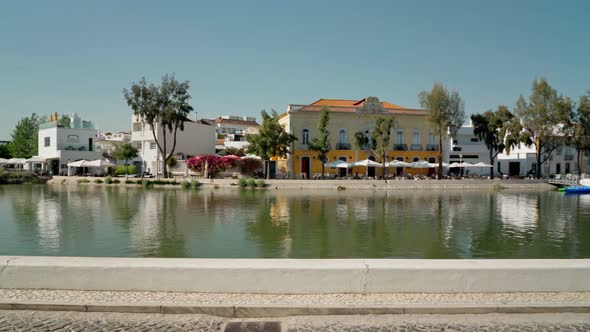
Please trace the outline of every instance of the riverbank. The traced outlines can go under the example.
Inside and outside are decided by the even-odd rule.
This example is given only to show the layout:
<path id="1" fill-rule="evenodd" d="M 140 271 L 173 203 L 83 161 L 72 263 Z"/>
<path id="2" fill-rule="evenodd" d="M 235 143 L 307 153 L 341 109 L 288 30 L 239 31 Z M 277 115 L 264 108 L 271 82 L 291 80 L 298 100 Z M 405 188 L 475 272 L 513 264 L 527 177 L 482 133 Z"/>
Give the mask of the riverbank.
<path id="1" fill-rule="evenodd" d="M 0 185 L 5 184 L 43 184 L 47 182 L 51 178 L 47 177 L 42 177 L 27 171 L 7 171 L 1 168 L 0 169 Z"/>
<path id="2" fill-rule="evenodd" d="M 555 190 L 546 180 L 531 180 L 527 179 L 517 180 L 473 180 L 469 179 L 457 180 L 379 180 L 294 180 L 264 180 L 266 190 L 303 190 L 307 189 L 316 190 L 392 190 L 462 190 L 469 189 L 492 190 L 500 190 L 504 189 L 515 190 Z M 112 186 L 141 187 L 141 178 L 129 178 L 130 184 L 126 184 L 126 178 L 117 178 L 120 183 L 116 184 L 104 184 L 104 178 L 55 176 L 47 183 L 54 185 Z M 198 182 L 198 187 L 204 189 L 240 188 L 237 179 L 196 179 L 193 183 Z M 166 185 L 154 184 L 153 187 L 164 188 L 175 188 L 180 189 L 182 180 L 176 180 L 177 185 Z M 156 181 L 155 179 L 144 179 L 151 182 Z M 98 178 L 103 183 L 96 183 Z"/>

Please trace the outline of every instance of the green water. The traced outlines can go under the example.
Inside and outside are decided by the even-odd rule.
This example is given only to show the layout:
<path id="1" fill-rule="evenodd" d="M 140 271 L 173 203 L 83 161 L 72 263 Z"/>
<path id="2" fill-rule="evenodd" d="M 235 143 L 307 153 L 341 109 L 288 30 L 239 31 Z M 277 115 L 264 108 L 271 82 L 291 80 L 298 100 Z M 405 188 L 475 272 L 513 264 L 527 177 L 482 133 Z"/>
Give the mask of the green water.
<path id="1" fill-rule="evenodd" d="M 308 258 L 590 258 L 590 195 L 570 196 L 555 192 L 427 191 L 380 192 L 366 191 L 274 191 L 204 190 L 200 191 L 110 188 L 86 186 L 38 185 L 34 186 L 0 186 L 0 255 L 118 256 L 127 257 Z"/>

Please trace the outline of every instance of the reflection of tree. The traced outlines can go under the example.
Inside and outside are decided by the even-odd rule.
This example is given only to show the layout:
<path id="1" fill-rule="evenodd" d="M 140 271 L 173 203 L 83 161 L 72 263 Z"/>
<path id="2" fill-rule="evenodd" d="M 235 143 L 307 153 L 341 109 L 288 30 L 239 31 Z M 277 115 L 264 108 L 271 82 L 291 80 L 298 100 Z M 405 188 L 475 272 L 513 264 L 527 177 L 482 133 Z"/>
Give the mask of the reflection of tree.
<path id="1" fill-rule="evenodd" d="M 284 248 L 284 241 L 288 239 L 288 231 L 289 223 L 282 223 L 280 219 L 272 215 L 273 209 L 276 209 L 277 203 L 277 197 L 267 196 L 263 200 L 262 205 L 260 206 L 257 218 L 255 222 L 246 224 L 246 230 L 250 236 L 258 240 L 259 246 L 262 251 L 262 255 L 266 258 L 271 257 L 277 257 L 284 256 L 283 252 Z"/>

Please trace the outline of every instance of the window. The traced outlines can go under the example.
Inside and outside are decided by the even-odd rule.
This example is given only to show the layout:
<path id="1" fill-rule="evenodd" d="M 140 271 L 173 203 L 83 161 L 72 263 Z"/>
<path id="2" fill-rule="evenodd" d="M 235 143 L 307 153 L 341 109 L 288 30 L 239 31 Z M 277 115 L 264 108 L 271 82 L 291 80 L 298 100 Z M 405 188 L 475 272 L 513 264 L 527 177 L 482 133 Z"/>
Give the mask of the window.
<path id="1" fill-rule="evenodd" d="M 78 144 L 79 142 L 79 136 L 77 135 L 68 135 L 66 139 L 66 142 L 69 143 L 73 143 Z"/>
<path id="2" fill-rule="evenodd" d="M 45 137 L 44 140 L 44 147 L 49 147 L 50 145 L 50 137 Z"/>
<path id="3" fill-rule="evenodd" d="M 413 162 L 417 162 L 420 161 L 419 157 L 413 157 Z"/>
<path id="4" fill-rule="evenodd" d="M 310 130 L 308 129 L 303 129 L 302 132 L 302 136 L 301 143 L 304 145 L 308 145 L 310 141 Z"/>
<path id="5" fill-rule="evenodd" d="M 338 142 L 341 144 L 345 144 L 348 142 L 347 133 L 347 129 L 339 129 L 338 136 Z"/>
<path id="6" fill-rule="evenodd" d="M 397 130 L 396 142 L 398 142 L 395 144 L 404 144 L 404 134 L 403 130 Z"/>
<path id="7" fill-rule="evenodd" d="M 141 150 L 142 146 L 142 142 L 136 142 L 134 143 L 136 148 L 136 149 Z"/>
<path id="8" fill-rule="evenodd" d="M 458 140 L 454 139 L 453 141 L 453 145 L 458 145 Z"/>
<path id="9" fill-rule="evenodd" d="M 88 146 L 88 151 L 93 151 L 93 139 L 91 138 L 89 138 L 88 142 L 89 148 Z"/>
<path id="10" fill-rule="evenodd" d="M 473 137 L 469 140 L 474 143 L 480 142 L 479 141 L 479 139 L 475 137 L 476 138 Z"/>
<path id="11" fill-rule="evenodd" d="M 417 145 L 421 144 L 420 141 L 420 133 L 419 129 L 414 129 L 413 131 L 412 140 L 412 144 Z"/>
<path id="12" fill-rule="evenodd" d="M 155 142 L 150 142 L 150 149 L 156 149 L 157 146 Z"/>
<path id="13" fill-rule="evenodd" d="M 429 144 L 431 145 L 435 145 L 436 139 L 434 134 L 433 133 L 432 128 L 429 133 Z"/>
<path id="14" fill-rule="evenodd" d="M 133 131 L 136 132 L 140 132 L 142 129 L 142 124 L 140 123 L 133 123 Z"/>

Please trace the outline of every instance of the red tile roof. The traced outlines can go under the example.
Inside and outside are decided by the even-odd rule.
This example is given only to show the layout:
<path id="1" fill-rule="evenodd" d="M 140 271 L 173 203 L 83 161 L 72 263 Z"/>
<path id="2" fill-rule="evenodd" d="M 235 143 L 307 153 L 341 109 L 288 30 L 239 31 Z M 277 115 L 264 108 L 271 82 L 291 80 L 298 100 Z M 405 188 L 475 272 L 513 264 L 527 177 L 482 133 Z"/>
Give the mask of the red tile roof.
<path id="1" fill-rule="evenodd" d="M 365 102 L 366 98 L 360 100 L 338 99 L 324 99 L 322 98 L 310 104 L 297 109 L 297 111 L 310 111 L 315 112 L 319 111 L 324 107 L 328 107 L 331 113 L 332 112 L 353 113 Z M 424 110 L 415 109 L 411 109 L 387 102 L 380 102 L 389 113 L 399 115 L 425 115 Z"/>

